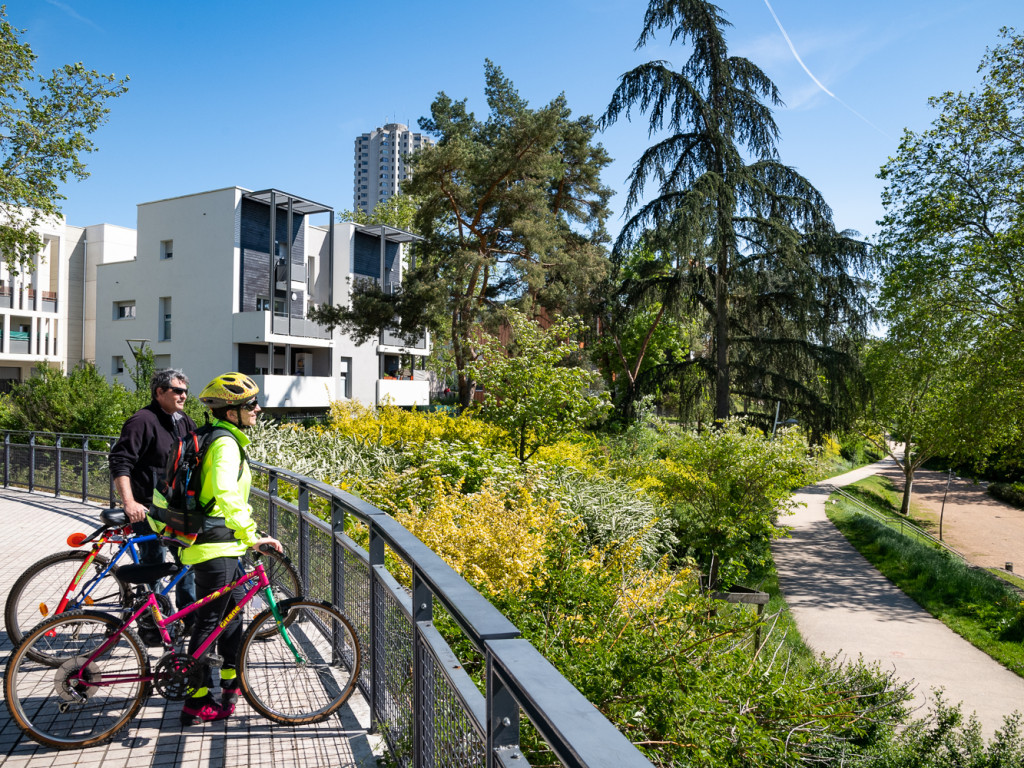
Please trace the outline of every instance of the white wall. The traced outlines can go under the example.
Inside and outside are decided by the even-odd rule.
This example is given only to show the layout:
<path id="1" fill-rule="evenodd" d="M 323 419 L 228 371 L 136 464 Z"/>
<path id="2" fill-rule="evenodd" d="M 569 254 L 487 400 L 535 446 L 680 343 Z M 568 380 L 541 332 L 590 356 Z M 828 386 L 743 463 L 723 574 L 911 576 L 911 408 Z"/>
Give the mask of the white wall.
<path id="1" fill-rule="evenodd" d="M 172 367 L 183 367 L 195 389 L 219 374 L 238 366 L 232 343 L 231 314 L 237 303 L 238 279 L 237 237 L 241 190 L 235 187 L 138 205 L 137 257 L 132 262 L 105 264 L 97 266 L 96 335 L 96 356 L 98 369 L 110 378 L 113 357 L 119 355 L 131 361 L 127 339 L 147 339 L 155 354 L 169 360 Z M 171 298 L 171 339 L 161 340 L 160 299 Z M 136 318 L 114 320 L 114 302 L 135 300 Z M 161 241 L 173 240 L 173 258 L 161 259 Z M 127 373 L 118 378 L 128 382 Z"/>

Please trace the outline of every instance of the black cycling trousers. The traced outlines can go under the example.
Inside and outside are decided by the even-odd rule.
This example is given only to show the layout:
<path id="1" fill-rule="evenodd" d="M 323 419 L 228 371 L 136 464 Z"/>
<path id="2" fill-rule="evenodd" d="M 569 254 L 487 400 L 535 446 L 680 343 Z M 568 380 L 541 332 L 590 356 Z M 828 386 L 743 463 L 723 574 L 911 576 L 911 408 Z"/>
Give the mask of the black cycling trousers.
<path id="1" fill-rule="evenodd" d="M 238 557 L 219 557 L 197 564 L 193 566 L 197 599 L 201 599 L 226 586 L 243 572 Z M 230 592 L 200 608 L 193 615 L 196 619 L 188 647 L 188 654 L 192 653 L 212 632 L 228 612 L 237 606 L 246 593 L 244 587 L 237 587 Z M 217 639 L 215 652 L 222 657 L 224 668 L 233 669 L 237 668 L 243 628 L 240 611 Z M 204 685 L 212 687 L 212 674 L 208 665 L 204 672 Z"/>

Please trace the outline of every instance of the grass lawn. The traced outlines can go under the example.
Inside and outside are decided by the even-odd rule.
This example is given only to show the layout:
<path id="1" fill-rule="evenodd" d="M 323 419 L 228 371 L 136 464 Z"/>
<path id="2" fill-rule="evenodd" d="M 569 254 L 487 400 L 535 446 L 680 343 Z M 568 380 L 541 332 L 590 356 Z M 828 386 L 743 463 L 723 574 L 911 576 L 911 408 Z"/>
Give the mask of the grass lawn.
<path id="1" fill-rule="evenodd" d="M 836 494 L 827 506 L 828 516 L 854 547 L 899 588 L 934 616 L 970 642 L 1019 675 L 1024 677 L 1024 603 L 996 577 L 983 569 L 973 568 L 937 547 L 902 535 L 870 517 L 857 512 L 853 503 Z M 868 488 L 858 488 L 862 482 L 844 489 L 862 500 L 873 498 L 872 505 L 888 504 L 883 495 L 875 495 L 875 483 L 862 481 Z M 891 513 L 898 513 L 898 501 L 887 510 Z"/>

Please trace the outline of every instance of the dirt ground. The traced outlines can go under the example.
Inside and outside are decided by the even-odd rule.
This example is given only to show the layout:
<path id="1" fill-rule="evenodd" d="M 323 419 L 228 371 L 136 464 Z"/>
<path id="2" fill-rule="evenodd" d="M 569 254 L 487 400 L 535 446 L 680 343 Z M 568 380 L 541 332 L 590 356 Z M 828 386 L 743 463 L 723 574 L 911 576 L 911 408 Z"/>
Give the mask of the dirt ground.
<path id="1" fill-rule="evenodd" d="M 976 483 L 953 476 L 945 502 L 942 528 L 944 541 L 964 555 L 969 562 L 980 566 L 1003 568 L 1008 561 L 1017 575 L 1024 575 L 1024 511 L 995 500 L 986 493 L 986 482 Z M 915 474 L 912 498 L 912 514 L 933 522 L 928 528 L 933 535 L 938 535 L 938 524 L 947 482 L 947 473 L 920 470 Z M 879 473 L 891 479 L 895 486 L 902 492 L 904 481 L 902 472 L 894 464 Z"/>

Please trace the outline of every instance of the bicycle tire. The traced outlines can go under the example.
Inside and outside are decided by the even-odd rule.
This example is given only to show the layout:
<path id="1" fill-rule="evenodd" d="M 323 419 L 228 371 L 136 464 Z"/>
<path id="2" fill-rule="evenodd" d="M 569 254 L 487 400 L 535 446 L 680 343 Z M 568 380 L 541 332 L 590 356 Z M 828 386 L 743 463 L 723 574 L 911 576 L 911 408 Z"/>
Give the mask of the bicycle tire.
<path id="1" fill-rule="evenodd" d="M 49 617 L 48 612 L 56 609 L 57 605 L 75 574 L 90 554 L 90 550 L 71 550 L 50 555 L 35 562 L 16 580 L 6 600 L 4 615 L 6 631 L 13 645 L 20 643 L 28 631 L 40 621 Z M 89 597 L 96 610 L 115 611 L 126 605 L 130 605 L 130 589 L 112 577 L 110 573 Z M 89 583 L 109 565 L 109 559 L 98 554 L 90 567 L 90 573 L 83 578 L 79 588 Z M 72 602 L 67 610 L 85 609 L 72 595 Z M 45 604 L 48 608 L 46 614 L 38 607 Z"/>
<path id="2" fill-rule="evenodd" d="M 275 601 L 279 604 L 288 600 L 299 598 L 303 596 L 300 578 L 296 569 L 284 555 L 276 551 L 266 552 L 256 552 L 249 550 L 245 556 L 246 571 L 252 568 L 258 561 L 262 561 L 273 591 Z M 269 609 L 264 593 L 260 591 L 243 609 L 244 626 L 248 626 L 259 613 Z M 267 626 L 261 636 L 266 637 L 277 631 L 275 626 Z"/>
<path id="3" fill-rule="evenodd" d="M 357 635 L 344 614 L 326 602 L 298 599 L 281 604 L 280 611 L 291 619 L 285 630 L 303 656 L 303 662 L 298 664 L 270 610 L 265 611 L 255 618 L 243 638 L 239 656 L 238 674 L 242 695 L 257 712 L 275 722 L 291 725 L 315 723 L 327 719 L 346 702 L 357 685 L 361 664 L 361 652 Z M 267 637 L 265 626 L 268 622 L 275 630 Z"/>
<path id="4" fill-rule="evenodd" d="M 87 667 L 86 676 L 93 681 L 115 674 L 138 678 L 101 686 L 76 685 L 65 681 L 77 670 L 76 661 L 83 660 L 123 624 L 119 618 L 100 612 L 76 611 L 63 613 L 42 622 L 30 631 L 11 655 L 4 676 L 4 694 L 10 714 L 20 729 L 38 743 L 58 749 L 85 748 L 110 740 L 135 717 L 152 691 L 152 683 L 144 680 L 151 675 L 147 650 L 131 627 L 125 627 L 115 644 Z M 34 660 L 33 652 L 49 657 L 60 657 L 66 660 L 55 674 L 54 667 Z"/>

